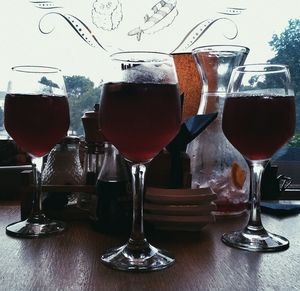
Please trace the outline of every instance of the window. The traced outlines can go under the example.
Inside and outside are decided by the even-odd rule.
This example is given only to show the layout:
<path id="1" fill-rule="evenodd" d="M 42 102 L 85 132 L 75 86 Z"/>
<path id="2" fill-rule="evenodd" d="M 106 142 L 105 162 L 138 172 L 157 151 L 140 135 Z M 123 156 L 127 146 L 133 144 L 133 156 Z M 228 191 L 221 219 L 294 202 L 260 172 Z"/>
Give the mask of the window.
<path id="1" fill-rule="evenodd" d="M 91 110 L 93 105 L 98 99 L 101 80 L 105 79 L 105 74 L 108 62 L 108 55 L 114 51 L 132 49 L 145 49 L 169 52 L 190 50 L 197 46 L 209 44 L 238 44 L 248 46 L 251 50 L 245 63 L 256 63 L 271 60 L 288 62 L 291 66 L 297 97 L 297 113 L 300 114 L 300 43 L 299 0 L 277 1 L 265 0 L 231 1 L 227 0 L 208 2 L 201 0 L 146 0 L 142 1 L 120 0 L 61 1 L 53 0 L 28 1 L 10 0 L 1 2 L 0 23 L 1 28 L 0 89 L 0 125 L 3 135 L 3 102 L 10 69 L 13 65 L 28 63 L 48 64 L 62 68 L 70 82 L 76 79 L 78 87 L 71 87 L 73 130 L 82 135 L 79 119 L 85 110 Z M 295 138 L 275 155 L 274 160 L 285 173 L 294 179 L 295 183 L 300 184 L 300 176 L 295 169 L 300 168 L 300 118 L 298 118 Z"/>

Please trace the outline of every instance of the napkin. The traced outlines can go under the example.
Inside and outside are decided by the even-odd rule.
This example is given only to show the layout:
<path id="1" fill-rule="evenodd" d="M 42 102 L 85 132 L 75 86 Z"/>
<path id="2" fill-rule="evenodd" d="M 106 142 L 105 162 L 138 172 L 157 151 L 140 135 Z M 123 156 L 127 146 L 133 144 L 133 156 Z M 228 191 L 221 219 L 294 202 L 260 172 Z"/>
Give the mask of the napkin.
<path id="1" fill-rule="evenodd" d="M 280 216 L 288 215 L 292 215 L 300 213 L 300 201 L 290 200 L 271 200 L 267 201 L 261 201 L 261 208 L 262 212 Z"/>
<path id="2" fill-rule="evenodd" d="M 178 134 L 176 136 L 166 147 L 169 152 L 176 152 L 185 151 L 188 144 L 189 143 L 194 139 L 217 117 L 218 113 L 217 112 L 213 113 L 200 115 L 196 115 L 188 118 L 182 124 Z"/>
<path id="3" fill-rule="evenodd" d="M 186 119 L 184 123 L 182 124 L 178 134 L 167 146 L 166 148 L 171 154 L 171 188 L 178 188 L 182 183 L 181 178 L 182 180 L 182 174 L 180 154 L 181 152 L 185 152 L 188 144 L 195 138 L 216 118 L 218 113 L 213 113 L 201 115 L 196 115 Z"/>

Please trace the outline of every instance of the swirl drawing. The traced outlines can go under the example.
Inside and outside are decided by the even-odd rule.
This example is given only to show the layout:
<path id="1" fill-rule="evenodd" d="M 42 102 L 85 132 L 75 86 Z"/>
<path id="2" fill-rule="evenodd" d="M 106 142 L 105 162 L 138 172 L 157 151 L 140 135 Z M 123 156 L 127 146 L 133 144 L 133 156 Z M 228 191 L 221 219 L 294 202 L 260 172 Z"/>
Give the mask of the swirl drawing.
<path id="1" fill-rule="evenodd" d="M 108 50 L 98 40 L 89 27 L 79 18 L 63 11 L 63 7 L 59 5 L 60 1 L 56 0 L 32 0 L 31 3 L 37 8 L 50 11 L 42 16 L 39 23 L 39 28 L 42 33 L 47 34 L 51 33 L 55 27 L 48 27 L 44 25 L 44 19 L 52 14 L 63 18 L 84 41 L 89 45 L 93 47 L 99 47 L 106 51 Z M 178 14 L 177 5 L 177 0 L 159 0 L 144 17 L 144 22 L 139 26 L 131 30 L 126 34 L 129 36 L 136 36 L 136 40 L 140 41 L 143 34 L 153 34 L 171 25 L 174 21 Z M 185 51 L 191 48 L 208 29 L 217 22 L 221 21 L 225 21 L 232 25 L 233 29 L 231 35 L 224 35 L 224 37 L 230 40 L 235 39 L 238 34 L 238 29 L 236 23 L 230 18 L 241 14 L 244 8 L 232 7 L 228 7 L 218 12 L 223 17 L 212 18 L 208 18 L 199 22 L 187 32 L 183 39 L 172 52 L 179 51 Z M 93 24 L 99 29 L 111 32 L 118 28 L 123 19 L 122 4 L 122 0 L 94 0 L 91 13 Z"/>
<path id="2" fill-rule="evenodd" d="M 43 34 L 47 34 L 51 33 L 54 29 L 54 27 L 50 28 L 52 29 L 47 29 L 43 28 L 43 22 L 44 18 L 49 16 L 52 15 L 56 15 L 61 17 L 66 20 L 81 38 L 88 44 L 93 47 L 100 47 L 105 50 L 106 50 L 92 33 L 88 26 L 83 22 L 81 20 L 74 16 L 69 14 L 65 14 L 57 12 L 50 12 L 46 14 L 40 19 L 39 25 L 39 29 Z"/>
<path id="3" fill-rule="evenodd" d="M 144 23 L 140 26 L 128 32 L 129 36 L 137 35 L 137 40 L 140 41 L 143 33 L 151 34 L 163 29 L 171 25 L 178 14 L 176 7 L 177 1 L 175 0 L 161 0 L 152 7 L 150 12 L 144 16 Z"/>
<path id="4" fill-rule="evenodd" d="M 246 10 L 242 8 L 231 7 L 226 8 L 225 10 L 221 11 L 219 11 L 220 14 L 231 15 L 237 15 L 241 14 L 243 10 Z"/>
<path id="5" fill-rule="evenodd" d="M 115 30 L 119 25 L 122 20 L 123 16 L 122 11 L 122 6 L 119 0 L 96 0 L 93 5 L 92 16 L 92 17 L 93 22 L 97 27 L 107 31 Z"/>
<path id="6" fill-rule="evenodd" d="M 63 7 L 54 3 L 56 1 L 43 0 L 39 0 L 37 1 L 31 1 L 31 3 L 33 3 L 37 8 L 44 9 L 48 9 L 61 8 Z"/>
<path id="7" fill-rule="evenodd" d="M 178 50 L 182 50 L 184 51 L 188 49 L 206 32 L 212 25 L 218 21 L 223 20 L 227 21 L 232 23 L 234 27 L 234 34 L 231 36 L 224 36 L 228 39 L 233 39 L 237 37 L 238 31 L 236 24 L 231 20 L 227 18 L 218 18 L 214 19 L 208 19 L 203 21 L 199 23 L 190 30 L 185 37 L 180 43 L 173 51 L 174 52 Z"/>

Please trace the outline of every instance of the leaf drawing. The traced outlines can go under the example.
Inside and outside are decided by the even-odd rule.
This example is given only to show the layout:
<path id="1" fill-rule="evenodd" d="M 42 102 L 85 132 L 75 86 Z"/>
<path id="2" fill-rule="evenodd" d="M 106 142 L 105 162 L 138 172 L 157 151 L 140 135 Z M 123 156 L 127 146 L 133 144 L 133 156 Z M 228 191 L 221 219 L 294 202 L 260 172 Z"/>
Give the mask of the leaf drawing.
<path id="1" fill-rule="evenodd" d="M 70 25 L 83 40 L 88 44 L 93 47 L 100 47 L 105 50 L 106 50 L 92 33 L 88 26 L 82 21 L 76 17 L 72 15 L 68 14 L 64 14 L 57 12 L 50 12 L 46 14 L 40 19 L 39 25 L 39 29 L 42 33 L 47 34 L 51 33 L 54 29 L 46 30 L 42 28 L 42 23 L 45 17 L 49 16 L 50 15 L 56 15 L 60 16 L 67 21 Z"/>
<path id="2" fill-rule="evenodd" d="M 144 16 L 144 22 L 141 26 L 137 27 L 127 33 L 130 36 L 136 36 L 139 42 L 143 33 L 151 34 L 161 30 L 171 25 L 178 14 L 178 12 L 176 8 L 177 0 L 161 0 L 154 5 L 149 13 Z"/>
<path id="3" fill-rule="evenodd" d="M 233 39 L 237 36 L 238 32 L 238 30 L 236 24 L 231 20 L 227 18 L 218 18 L 214 19 L 208 19 L 203 21 L 199 23 L 191 29 L 180 43 L 173 51 L 173 53 L 177 50 L 182 50 L 184 51 L 190 48 L 207 30 L 215 23 L 221 20 L 225 20 L 230 22 L 234 24 L 235 32 L 232 37 L 228 36 L 224 36 L 228 39 Z"/>

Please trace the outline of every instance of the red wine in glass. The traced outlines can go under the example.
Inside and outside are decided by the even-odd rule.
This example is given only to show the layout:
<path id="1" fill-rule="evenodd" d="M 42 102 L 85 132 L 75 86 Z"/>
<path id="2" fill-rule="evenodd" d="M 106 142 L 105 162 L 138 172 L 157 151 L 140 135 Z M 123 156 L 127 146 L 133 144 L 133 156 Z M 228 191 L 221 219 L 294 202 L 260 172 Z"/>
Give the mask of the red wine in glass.
<path id="1" fill-rule="evenodd" d="M 245 158 L 250 169 L 251 178 L 250 195 L 249 203 L 250 207 L 249 219 L 247 225 L 241 230 L 229 232 L 222 235 L 222 241 L 229 246 L 251 251 L 278 251 L 287 249 L 289 246 L 289 242 L 286 238 L 268 231 L 263 227 L 260 214 L 261 179 L 263 171 L 274 153 L 282 147 L 294 134 L 296 117 L 295 110 L 295 99 L 289 71 L 287 67 L 283 65 L 273 64 L 255 64 L 236 67 L 233 71 L 229 83 L 227 91 L 228 95 L 225 100 L 223 112 L 222 128 L 226 137 L 240 152 Z"/>
<path id="2" fill-rule="evenodd" d="M 69 127 L 69 108 L 67 98 L 66 96 L 29 95 L 13 94 L 7 94 L 5 98 L 5 127 L 9 134 L 22 149 L 36 157 L 41 157 L 48 153 L 54 146 L 54 145 L 64 137 Z"/>
<path id="3" fill-rule="evenodd" d="M 107 139 L 113 142 L 123 156 L 130 161 L 134 161 L 145 162 L 150 160 L 159 153 L 163 147 L 171 141 L 176 134 L 181 123 L 180 102 L 178 96 L 178 88 L 176 84 L 161 84 L 115 83 L 106 83 L 103 88 L 101 104 L 100 123 L 101 130 Z"/>
<path id="4" fill-rule="evenodd" d="M 174 264 L 175 258 L 166 251 L 158 249 L 149 244 L 144 234 L 143 223 L 143 208 L 144 182 L 146 170 L 146 164 L 152 160 L 176 135 L 181 125 L 181 110 L 176 71 L 172 56 L 163 53 L 130 51 L 118 53 L 111 55 L 112 66 L 111 70 L 113 73 L 110 80 L 104 84 L 100 101 L 99 119 L 101 131 L 107 140 L 112 143 L 129 163 L 131 167 L 133 195 L 133 218 L 131 235 L 127 243 L 123 246 L 106 251 L 101 257 L 102 263 L 117 270 L 136 271 L 149 271 L 163 269 Z"/>
<path id="5" fill-rule="evenodd" d="M 22 149 L 30 154 L 32 158 L 33 180 L 35 187 L 34 196 L 31 213 L 27 219 L 18 222 L 12 223 L 6 227 L 6 234 L 13 236 L 30 238 L 39 237 L 62 232 L 65 228 L 65 223 L 57 220 L 50 219 L 43 213 L 41 205 L 41 174 L 43 162 L 43 156 L 47 154 L 52 148 L 57 143 L 67 134 L 70 120 L 66 89 L 60 69 L 52 67 L 28 65 L 13 67 L 5 99 L 4 114 L 4 122 L 6 130 L 14 140 Z"/>
<path id="6" fill-rule="evenodd" d="M 269 158 L 289 140 L 293 136 L 295 128 L 295 98 L 292 96 L 278 96 L 274 97 L 270 96 L 237 97 L 228 97 L 225 102 L 224 109 L 226 113 L 223 117 L 223 129 L 224 133 L 230 142 L 246 157 L 251 160 L 263 160 Z"/>

